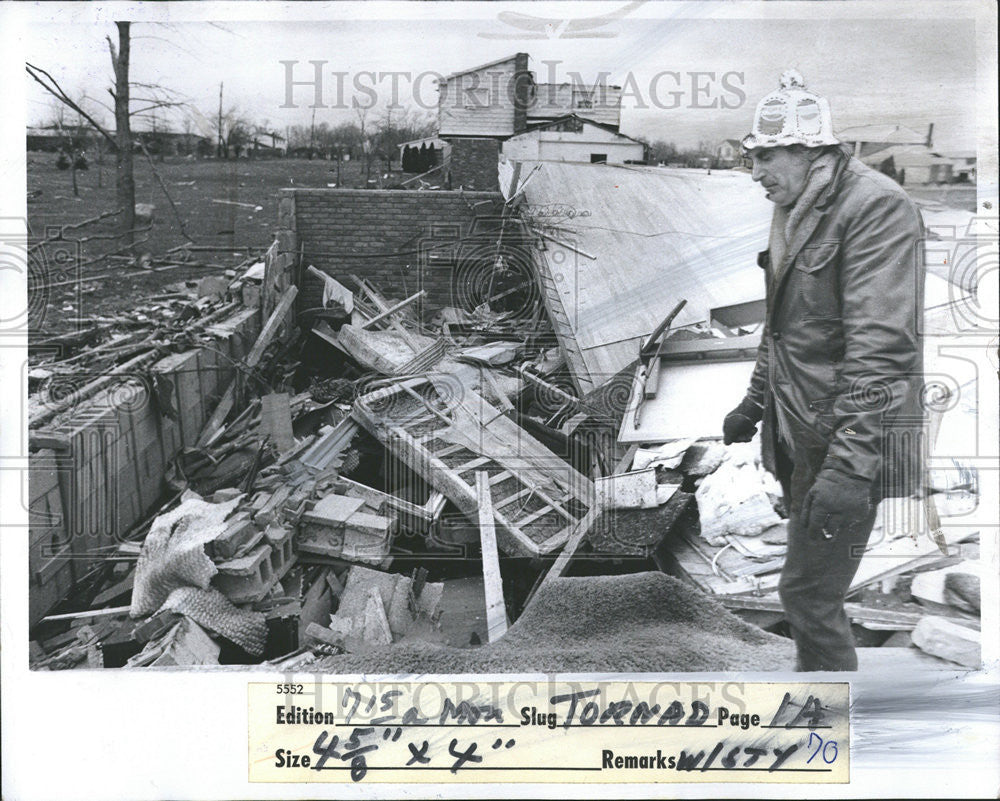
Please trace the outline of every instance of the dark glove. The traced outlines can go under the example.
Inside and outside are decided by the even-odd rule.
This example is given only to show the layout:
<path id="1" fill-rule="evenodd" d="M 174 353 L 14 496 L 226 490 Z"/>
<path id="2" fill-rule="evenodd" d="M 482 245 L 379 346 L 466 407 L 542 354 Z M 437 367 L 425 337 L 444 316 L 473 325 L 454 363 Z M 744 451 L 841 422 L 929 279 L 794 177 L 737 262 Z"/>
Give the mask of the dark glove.
<path id="1" fill-rule="evenodd" d="M 830 540 L 838 537 L 866 519 L 871 514 L 871 481 L 847 475 L 831 469 L 824 469 L 819 474 L 804 500 L 801 515 L 801 523 L 809 538 Z"/>
<path id="2" fill-rule="evenodd" d="M 762 408 L 748 398 L 744 398 L 739 405 L 725 417 L 723 425 L 724 444 L 728 445 L 737 442 L 749 442 L 757 432 L 756 424 L 762 419 L 763 413 Z"/>

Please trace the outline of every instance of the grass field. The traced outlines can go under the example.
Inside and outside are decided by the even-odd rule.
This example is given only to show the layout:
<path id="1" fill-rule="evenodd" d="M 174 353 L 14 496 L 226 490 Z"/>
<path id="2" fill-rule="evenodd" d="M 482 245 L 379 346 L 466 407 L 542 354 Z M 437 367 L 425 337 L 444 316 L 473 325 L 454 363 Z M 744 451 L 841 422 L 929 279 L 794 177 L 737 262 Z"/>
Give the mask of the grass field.
<path id="1" fill-rule="evenodd" d="M 249 248 L 261 251 L 269 245 L 277 228 L 278 190 L 288 187 L 325 187 L 337 181 L 336 163 L 315 160 L 204 160 L 170 159 L 154 165 L 178 211 L 176 215 L 146 160 L 138 154 L 135 163 L 136 202 L 155 205 L 152 229 L 137 235 L 136 254 L 149 253 L 154 260 L 162 259 L 169 249 L 187 243 L 178 215 L 188 235 L 197 245 L 218 247 L 217 251 L 192 253 L 193 261 L 201 265 L 144 270 L 121 259 L 94 261 L 96 257 L 119 250 L 121 241 L 108 238 L 116 232 L 113 217 L 65 234 L 66 243 L 48 243 L 35 252 L 29 282 L 32 333 L 36 335 L 66 331 L 77 318 L 113 314 L 177 282 L 202 277 L 241 262 Z M 27 173 L 29 245 L 39 241 L 55 228 L 75 224 L 115 209 L 114 159 L 107 156 L 102 170 L 93 162 L 89 170 L 77 172 L 79 198 L 73 195 L 71 173 L 57 170 L 55 153 L 29 153 Z M 365 184 L 364 165 L 356 161 L 342 164 L 341 185 L 359 187 Z M 94 280 L 71 283 L 78 276 Z"/>

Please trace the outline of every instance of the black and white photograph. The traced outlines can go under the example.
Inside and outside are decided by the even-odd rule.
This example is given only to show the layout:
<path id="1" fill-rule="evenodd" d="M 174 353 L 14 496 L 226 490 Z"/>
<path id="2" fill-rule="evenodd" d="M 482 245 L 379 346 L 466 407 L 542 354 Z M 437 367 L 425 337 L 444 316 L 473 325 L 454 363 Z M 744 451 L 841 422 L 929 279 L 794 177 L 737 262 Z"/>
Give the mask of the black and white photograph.
<path id="1" fill-rule="evenodd" d="M 0 222 L 0 448 L 4 798 L 602 797 L 996 797 L 1000 783 L 1000 415 L 996 5 L 983 0 L 607 2 L 27 3 L 0 6 L 5 94 Z"/>

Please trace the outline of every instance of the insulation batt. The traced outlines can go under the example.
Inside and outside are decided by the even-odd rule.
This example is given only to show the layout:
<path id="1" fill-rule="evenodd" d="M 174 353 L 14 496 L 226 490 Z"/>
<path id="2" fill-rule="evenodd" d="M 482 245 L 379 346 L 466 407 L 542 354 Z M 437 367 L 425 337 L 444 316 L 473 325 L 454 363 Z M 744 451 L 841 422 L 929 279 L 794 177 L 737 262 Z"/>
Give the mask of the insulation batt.
<path id="1" fill-rule="evenodd" d="M 703 479 L 695 494 L 698 505 L 702 536 L 712 545 L 725 545 L 725 535 L 757 536 L 767 529 L 781 523 L 781 519 L 774 510 L 768 491 L 774 492 L 777 483 L 759 464 L 752 450 L 744 447 L 731 447 L 717 470 Z"/>

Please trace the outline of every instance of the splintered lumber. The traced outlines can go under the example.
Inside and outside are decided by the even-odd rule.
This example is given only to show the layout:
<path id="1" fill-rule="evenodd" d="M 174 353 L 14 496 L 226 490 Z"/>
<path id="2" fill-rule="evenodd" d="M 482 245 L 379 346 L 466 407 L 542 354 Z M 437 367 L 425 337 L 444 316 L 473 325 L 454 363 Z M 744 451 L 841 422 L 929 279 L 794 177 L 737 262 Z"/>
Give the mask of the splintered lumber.
<path id="1" fill-rule="evenodd" d="M 507 619 L 496 537 L 495 523 L 488 474 L 479 470 L 476 474 L 476 480 L 479 503 L 479 522 L 485 596 L 486 601 L 488 639 L 492 644 L 507 632 Z"/>
<path id="2" fill-rule="evenodd" d="M 905 536 L 879 542 L 864 553 L 857 572 L 848 591 L 849 596 L 868 586 L 890 577 L 906 572 L 920 566 L 932 564 L 943 559 L 939 544 L 926 532 L 921 532 L 916 538 Z M 975 534 L 964 527 L 949 527 L 941 533 L 949 550 L 953 546 Z"/>
<path id="3" fill-rule="evenodd" d="M 362 499 L 370 506 L 377 510 L 384 507 L 394 510 L 404 516 L 430 523 L 434 522 L 440 514 L 444 505 L 445 499 L 444 495 L 438 492 L 432 492 L 428 502 L 421 506 L 389 493 L 368 486 L 344 477 L 338 477 L 334 489 L 338 492 L 342 492 Z"/>
<path id="4" fill-rule="evenodd" d="M 295 285 L 291 285 L 284 293 L 262 329 L 250 352 L 244 361 L 246 367 L 251 370 L 260 362 L 267 348 L 278 333 L 296 297 L 298 290 Z M 237 379 L 234 379 L 228 386 L 210 418 L 205 425 L 197 442 L 198 447 L 203 447 L 211 443 L 215 436 L 221 429 L 223 423 L 234 405 L 236 397 Z"/>
<path id="5" fill-rule="evenodd" d="M 444 345 L 428 337 L 401 329 L 385 330 L 371 330 L 345 323 L 337 334 L 337 345 L 366 369 L 386 375 L 402 374 L 404 370 L 411 370 L 414 364 L 431 364 L 444 354 Z"/>
<path id="6" fill-rule="evenodd" d="M 914 611 L 880 608 L 858 603 L 845 603 L 845 610 L 851 621 L 873 630 L 912 631 L 925 615 L 924 611 Z M 764 597 L 742 596 L 726 596 L 719 599 L 722 604 L 729 609 L 775 612 L 783 613 L 783 606 L 778 598 L 774 595 Z"/>
<path id="7" fill-rule="evenodd" d="M 458 376 L 410 379 L 357 398 L 353 414 L 376 438 L 435 489 L 446 496 L 473 522 L 478 522 L 480 505 L 473 471 L 478 468 L 488 471 L 498 545 L 508 555 L 537 556 L 554 551 L 565 543 L 576 523 L 594 503 L 593 483 L 466 385 L 457 386 Z M 528 488 L 522 500 L 500 509 L 497 502 L 517 494 Z"/>
<path id="8" fill-rule="evenodd" d="M 343 419 L 328 433 L 314 442 L 312 446 L 299 458 L 300 462 L 310 469 L 321 472 L 331 466 L 337 458 L 347 449 L 359 430 L 359 426 L 356 420 L 349 416 Z"/>

